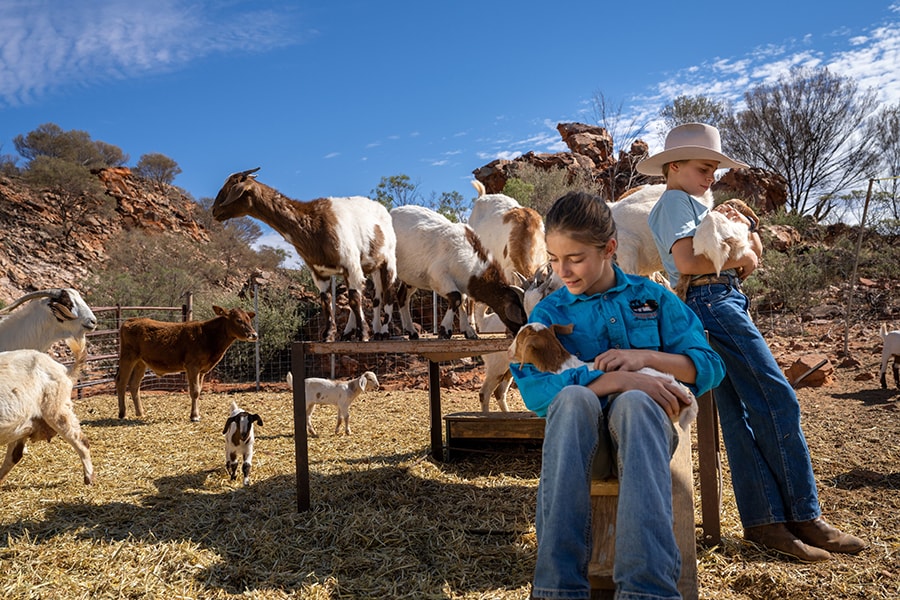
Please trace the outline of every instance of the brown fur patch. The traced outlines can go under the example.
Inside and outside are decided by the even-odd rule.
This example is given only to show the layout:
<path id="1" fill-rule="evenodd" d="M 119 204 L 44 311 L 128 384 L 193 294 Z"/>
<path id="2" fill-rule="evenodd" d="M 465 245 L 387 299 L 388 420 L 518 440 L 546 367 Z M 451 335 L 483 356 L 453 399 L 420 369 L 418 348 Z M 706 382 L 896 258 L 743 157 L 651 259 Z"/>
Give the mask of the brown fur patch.
<path id="1" fill-rule="evenodd" d="M 540 259 L 534 260 L 534 250 L 536 245 L 543 247 L 543 221 L 539 213 L 532 209 L 523 207 L 509 210 L 505 214 L 503 220 L 504 224 L 510 224 L 511 228 L 508 245 L 508 254 L 512 256 L 515 270 L 527 277 L 532 276 L 537 269 L 544 263 L 546 259 Z"/>

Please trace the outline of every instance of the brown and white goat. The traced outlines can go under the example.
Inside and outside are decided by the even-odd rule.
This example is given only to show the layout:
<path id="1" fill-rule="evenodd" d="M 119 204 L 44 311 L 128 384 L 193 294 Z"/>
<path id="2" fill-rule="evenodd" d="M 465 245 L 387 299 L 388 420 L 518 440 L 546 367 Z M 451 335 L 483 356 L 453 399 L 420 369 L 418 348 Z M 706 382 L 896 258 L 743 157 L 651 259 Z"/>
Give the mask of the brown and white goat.
<path id="1" fill-rule="evenodd" d="M 515 332 L 526 320 L 523 304 L 523 291 L 506 280 L 500 266 L 485 247 L 472 228 L 462 223 L 453 223 L 435 211 L 418 205 L 406 205 L 392 209 L 390 213 L 397 236 L 397 269 L 400 288 L 398 296 L 403 329 L 412 340 L 418 338 L 409 307 L 412 296 L 419 289 L 435 291 L 449 302 L 449 308 L 440 324 L 439 337 L 450 338 L 453 332 L 453 323 L 456 312 L 460 312 L 460 324 L 467 338 L 478 338 L 468 319 L 464 300 L 469 296 L 493 309 L 509 330 Z"/>
<path id="2" fill-rule="evenodd" d="M 127 388 L 131 395 L 136 415 L 140 417 L 144 415 L 140 393 L 140 385 L 148 367 L 158 375 L 186 372 L 191 402 L 190 420 L 200 421 L 199 399 L 204 376 L 217 365 L 229 347 L 237 340 L 253 342 L 259 339 L 251 321 L 256 313 L 237 308 L 227 310 L 217 306 L 212 306 L 216 316 L 206 321 L 166 322 L 145 318 L 127 319 L 120 328 L 120 343 L 119 366 L 116 378 L 116 389 L 118 398 L 119 418 L 124 420 L 126 413 L 125 393 Z"/>
<path id="3" fill-rule="evenodd" d="M 255 437 L 253 423 L 263 426 L 263 422 L 259 415 L 242 410 L 233 400 L 232 402 L 230 414 L 225 423 L 222 434 L 225 438 L 225 446 L 226 468 L 231 480 L 235 480 L 237 475 L 238 458 L 241 458 L 243 481 L 244 486 L 249 485 Z"/>
<path id="4" fill-rule="evenodd" d="M 82 432 L 71 398 L 74 383 L 86 359 L 86 347 L 75 342 L 68 343 L 75 357 L 74 363 L 68 369 L 44 352 L 31 349 L 25 349 L 0 352 L 0 444 L 6 445 L 7 451 L 0 469 L 0 483 L 4 480 L 10 471 L 23 457 L 27 441 L 50 440 L 57 433 L 74 448 L 82 461 L 85 485 L 93 483 L 94 473 L 88 441 Z"/>
<path id="5" fill-rule="evenodd" d="M 553 324 L 549 326 L 539 323 L 528 323 L 520 329 L 507 351 L 511 363 L 530 363 L 541 372 L 561 373 L 565 370 L 592 365 L 579 359 L 567 351 L 558 339 L 557 334 L 569 335 L 573 330 L 573 324 L 563 325 Z M 683 429 L 687 428 L 697 417 L 697 402 L 692 392 L 671 375 L 645 366 L 636 372 L 663 378 L 681 387 L 691 402 L 682 408 L 676 420 Z"/>
<path id="6" fill-rule="evenodd" d="M 705 255 L 712 263 L 717 276 L 721 273 L 724 263 L 731 259 L 739 258 L 751 250 L 749 228 L 746 223 L 731 220 L 726 213 L 733 209 L 749 219 L 758 223 L 759 219 L 755 212 L 745 203 L 738 199 L 731 199 L 715 207 L 707 213 L 696 228 L 692 241 L 694 255 Z M 680 298 L 685 299 L 692 275 L 681 274 L 674 290 Z"/>
<path id="7" fill-rule="evenodd" d="M 347 283 L 350 315 L 343 334 L 344 339 L 368 340 L 369 332 L 362 311 L 362 301 L 367 277 L 371 274 L 375 292 L 373 303 L 372 333 L 377 340 L 389 338 L 392 309 L 391 295 L 396 278 L 396 240 L 390 216 L 383 205 L 367 197 L 321 198 L 305 202 L 288 198 L 274 189 L 255 180 L 258 168 L 231 174 L 216 196 L 211 213 L 218 221 L 244 216 L 253 217 L 269 225 L 293 245 L 311 272 L 319 291 L 321 307 L 327 323 L 323 341 L 334 341 L 336 333 L 335 317 L 332 307 L 330 280 L 331 275 L 341 275 Z"/>

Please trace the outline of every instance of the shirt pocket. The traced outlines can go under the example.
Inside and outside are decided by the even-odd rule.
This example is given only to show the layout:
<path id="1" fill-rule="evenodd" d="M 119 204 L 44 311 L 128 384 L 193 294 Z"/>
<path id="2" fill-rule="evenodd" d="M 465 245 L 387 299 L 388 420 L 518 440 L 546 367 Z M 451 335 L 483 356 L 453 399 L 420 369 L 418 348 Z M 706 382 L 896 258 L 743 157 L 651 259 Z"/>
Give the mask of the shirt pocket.
<path id="1" fill-rule="evenodd" d="M 628 337 L 631 348 L 657 350 L 661 347 L 661 343 L 657 320 L 644 320 L 633 321 L 630 325 L 628 332 Z"/>

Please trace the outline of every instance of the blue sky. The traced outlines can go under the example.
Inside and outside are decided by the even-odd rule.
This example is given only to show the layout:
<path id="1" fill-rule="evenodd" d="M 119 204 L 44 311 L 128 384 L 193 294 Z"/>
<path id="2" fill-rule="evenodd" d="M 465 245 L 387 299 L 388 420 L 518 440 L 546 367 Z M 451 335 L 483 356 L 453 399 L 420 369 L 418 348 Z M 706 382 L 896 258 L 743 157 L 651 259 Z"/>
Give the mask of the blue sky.
<path id="1" fill-rule="evenodd" d="M 528 151 L 565 151 L 555 127 L 559 122 L 595 122 L 589 104 L 598 93 L 648 125 L 644 138 L 654 149 L 660 144 L 655 121 L 659 110 L 677 96 L 701 94 L 738 101 L 746 89 L 782 76 L 792 65 L 825 66 L 878 91 L 882 103 L 900 102 L 900 2 L 758 1 L 754 3 L 587 3 L 460 1 L 453 2 L 333 0 L 327 2 L 210 0 L 0 0 L 0 153 L 15 154 L 12 139 L 48 122 L 88 132 L 92 138 L 119 146 L 135 163 L 143 153 L 158 152 L 175 159 L 183 171 L 174 181 L 197 199 L 214 196 L 230 172 L 260 166 L 259 179 L 296 199 L 371 193 L 383 176 L 407 174 L 425 197 L 454 190 L 472 199 L 472 171 L 498 157 L 511 158 Z M 264 243 L 284 245 L 275 233 Z"/>

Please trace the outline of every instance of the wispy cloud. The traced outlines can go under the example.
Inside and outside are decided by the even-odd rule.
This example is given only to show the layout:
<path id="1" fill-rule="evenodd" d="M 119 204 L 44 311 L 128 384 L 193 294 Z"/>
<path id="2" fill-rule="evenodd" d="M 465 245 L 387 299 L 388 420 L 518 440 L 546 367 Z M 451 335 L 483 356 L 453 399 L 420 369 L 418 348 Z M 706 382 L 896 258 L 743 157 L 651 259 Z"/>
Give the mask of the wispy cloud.
<path id="1" fill-rule="evenodd" d="M 197 60 L 214 54 L 260 52 L 297 43 L 307 35 L 290 16 L 292 10 L 286 5 L 275 9 L 258 9 L 254 3 L 174 0 L 158 0 L 152 3 L 134 2 L 130 0 L 102 0 L 94 2 L 61 2 L 53 0 L 5 0 L 0 6 L 0 107 L 28 104 L 54 89 L 94 84 L 113 79 L 122 79 L 183 68 Z"/>

